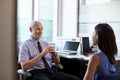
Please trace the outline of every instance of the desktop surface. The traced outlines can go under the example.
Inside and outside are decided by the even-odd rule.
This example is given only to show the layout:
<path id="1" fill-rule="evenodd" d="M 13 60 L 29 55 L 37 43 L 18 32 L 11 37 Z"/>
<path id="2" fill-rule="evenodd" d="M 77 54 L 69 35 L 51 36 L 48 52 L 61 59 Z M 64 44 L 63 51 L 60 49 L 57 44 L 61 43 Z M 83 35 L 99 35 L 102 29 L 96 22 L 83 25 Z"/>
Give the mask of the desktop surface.
<path id="1" fill-rule="evenodd" d="M 91 56 L 92 55 L 87 56 L 80 54 L 76 53 L 78 54 L 71 54 L 73 55 L 69 54 L 64 54 L 58 53 L 60 57 L 63 57 L 71 59 L 80 59 L 89 60 Z"/>

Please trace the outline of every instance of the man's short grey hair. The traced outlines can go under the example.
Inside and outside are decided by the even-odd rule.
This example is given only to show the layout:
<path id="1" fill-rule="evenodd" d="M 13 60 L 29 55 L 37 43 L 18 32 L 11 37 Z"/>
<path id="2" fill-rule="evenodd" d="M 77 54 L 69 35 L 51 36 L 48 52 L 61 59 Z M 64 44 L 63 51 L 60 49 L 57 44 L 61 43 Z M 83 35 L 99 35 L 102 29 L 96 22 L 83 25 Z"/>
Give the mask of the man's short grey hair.
<path id="1" fill-rule="evenodd" d="M 35 23 L 40 23 L 42 25 L 40 21 L 35 20 L 31 22 L 30 27 L 34 27 Z"/>

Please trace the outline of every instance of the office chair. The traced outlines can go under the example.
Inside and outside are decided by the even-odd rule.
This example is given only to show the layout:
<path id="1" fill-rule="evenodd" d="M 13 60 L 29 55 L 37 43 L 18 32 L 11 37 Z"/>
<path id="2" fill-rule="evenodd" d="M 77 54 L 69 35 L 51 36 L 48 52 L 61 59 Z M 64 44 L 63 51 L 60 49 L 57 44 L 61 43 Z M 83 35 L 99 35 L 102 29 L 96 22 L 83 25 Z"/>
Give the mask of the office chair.
<path id="1" fill-rule="evenodd" d="M 19 75 L 19 80 L 26 80 L 26 78 L 31 76 L 33 74 L 29 73 L 31 72 L 25 71 L 22 69 L 18 69 L 17 72 Z M 53 69 L 59 70 L 63 69 L 63 65 L 59 64 L 52 63 L 54 64 L 51 65 L 55 68 Z"/>
<path id="2" fill-rule="evenodd" d="M 19 69 L 20 70 L 17 70 L 18 75 L 19 73 L 19 80 L 26 80 L 27 77 L 32 76 L 30 75 L 32 74 L 27 71 L 22 70 L 24 69 Z"/>

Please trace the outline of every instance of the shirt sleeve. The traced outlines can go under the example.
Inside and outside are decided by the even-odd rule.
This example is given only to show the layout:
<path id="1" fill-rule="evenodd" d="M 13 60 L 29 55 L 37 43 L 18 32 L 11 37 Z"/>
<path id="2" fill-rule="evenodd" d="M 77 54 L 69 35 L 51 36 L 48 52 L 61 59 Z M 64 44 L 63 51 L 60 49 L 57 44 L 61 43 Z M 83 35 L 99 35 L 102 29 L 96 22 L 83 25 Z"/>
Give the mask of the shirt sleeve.
<path id="1" fill-rule="evenodd" d="M 29 60 L 30 57 L 29 52 L 27 45 L 25 45 L 25 42 L 20 48 L 18 56 L 18 63 L 19 63 L 23 60 Z"/>

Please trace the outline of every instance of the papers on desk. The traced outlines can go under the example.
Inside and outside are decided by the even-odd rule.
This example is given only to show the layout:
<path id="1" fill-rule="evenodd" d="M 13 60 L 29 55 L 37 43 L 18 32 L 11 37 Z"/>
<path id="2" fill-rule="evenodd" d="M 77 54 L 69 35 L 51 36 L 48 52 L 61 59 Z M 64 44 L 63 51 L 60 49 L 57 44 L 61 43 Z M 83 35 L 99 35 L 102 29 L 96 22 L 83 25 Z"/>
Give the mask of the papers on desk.
<path id="1" fill-rule="evenodd" d="M 90 59 L 90 56 L 78 55 L 71 55 L 63 54 L 59 54 L 59 56 L 72 59 L 73 58 L 81 59 L 88 60 Z"/>

